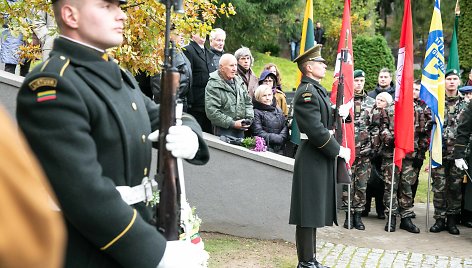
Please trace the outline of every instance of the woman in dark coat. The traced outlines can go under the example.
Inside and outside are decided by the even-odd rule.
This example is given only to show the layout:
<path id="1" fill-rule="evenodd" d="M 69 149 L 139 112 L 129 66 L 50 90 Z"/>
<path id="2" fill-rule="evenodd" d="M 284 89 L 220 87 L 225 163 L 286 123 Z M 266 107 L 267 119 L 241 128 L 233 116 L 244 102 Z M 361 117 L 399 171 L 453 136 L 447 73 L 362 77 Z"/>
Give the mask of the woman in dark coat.
<path id="1" fill-rule="evenodd" d="M 280 108 L 273 106 L 273 93 L 271 87 L 267 85 L 260 85 L 255 92 L 253 103 L 254 111 L 254 120 L 251 126 L 251 129 L 254 136 L 258 136 L 264 138 L 269 150 L 279 154 L 283 154 L 283 147 L 288 137 L 288 129 L 285 117 L 280 109 Z"/>

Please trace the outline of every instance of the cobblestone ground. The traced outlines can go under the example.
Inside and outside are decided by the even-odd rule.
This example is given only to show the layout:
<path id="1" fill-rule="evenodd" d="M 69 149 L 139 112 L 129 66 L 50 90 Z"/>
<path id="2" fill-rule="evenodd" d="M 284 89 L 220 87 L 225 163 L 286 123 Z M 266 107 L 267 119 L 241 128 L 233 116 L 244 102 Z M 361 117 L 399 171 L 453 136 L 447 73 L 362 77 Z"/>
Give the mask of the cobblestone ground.
<path id="1" fill-rule="evenodd" d="M 472 268 L 472 256 L 468 258 L 462 258 L 442 256 L 438 256 L 423 254 L 400 251 L 357 247 L 319 241 L 317 247 L 317 259 L 324 265 L 335 268 L 341 268 L 345 267 L 354 268 L 360 267 L 393 268 L 430 268 L 434 267 L 443 268 L 453 268 L 468 267 Z M 472 244 L 470 248 L 464 250 L 472 250 Z"/>

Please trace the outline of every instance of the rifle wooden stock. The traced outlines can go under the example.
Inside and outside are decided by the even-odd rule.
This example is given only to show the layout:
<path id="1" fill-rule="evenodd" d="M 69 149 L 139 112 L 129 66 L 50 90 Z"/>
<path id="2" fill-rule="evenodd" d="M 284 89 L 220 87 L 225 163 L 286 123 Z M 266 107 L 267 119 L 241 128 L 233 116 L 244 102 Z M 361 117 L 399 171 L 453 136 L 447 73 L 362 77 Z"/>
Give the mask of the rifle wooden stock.
<path id="1" fill-rule="evenodd" d="M 175 68 L 163 69 L 161 76 L 161 89 L 160 117 L 159 140 L 158 169 L 158 180 L 160 184 L 160 200 L 157 209 L 158 220 L 157 223 L 158 230 L 162 233 L 167 240 L 178 240 L 179 234 L 179 221 L 180 201 L 178 197 L 180 196 L 180 189 L 177 168 L 177 159 L 165 148 L 166 142 L 165 138 L 168 133 L 169 128 L 175 124 L 175 114 L 176 96 L 179 85 L 179 74 Z"/>
<path id="2" fill-rule="evenodd" d="M 340 67 L 338 83 L 336 98 L 335 123 L 335 138 L 337 142 L 341 145 L 343 140 L 342 121 L 339 115 L 339 105 L 343 104 L 344 94 L 344 76 L 342 72 L 342 66 L 345 61 L 347 51 L 342 50 L 341 52 Z M 344 159 L 338 157 L 336 163 L 336 177 L 337 183 L 342 184 L 351 184 L 351 176 Z"/>

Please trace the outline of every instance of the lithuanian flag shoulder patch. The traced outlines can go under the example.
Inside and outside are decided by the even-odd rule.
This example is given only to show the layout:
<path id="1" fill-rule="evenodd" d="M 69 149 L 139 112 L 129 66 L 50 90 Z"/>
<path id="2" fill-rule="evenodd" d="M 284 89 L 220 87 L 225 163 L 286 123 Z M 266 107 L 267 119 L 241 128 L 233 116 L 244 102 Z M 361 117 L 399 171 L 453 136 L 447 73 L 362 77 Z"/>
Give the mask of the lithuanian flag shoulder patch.
<path id="1" fill-rule="evenodd" d="M 56 90 L 45 90 L 47 91 L 42 91 L 37 93 L 37 102 L 42 102 L 51 100 L 55 100 L 56 98 Z"/>

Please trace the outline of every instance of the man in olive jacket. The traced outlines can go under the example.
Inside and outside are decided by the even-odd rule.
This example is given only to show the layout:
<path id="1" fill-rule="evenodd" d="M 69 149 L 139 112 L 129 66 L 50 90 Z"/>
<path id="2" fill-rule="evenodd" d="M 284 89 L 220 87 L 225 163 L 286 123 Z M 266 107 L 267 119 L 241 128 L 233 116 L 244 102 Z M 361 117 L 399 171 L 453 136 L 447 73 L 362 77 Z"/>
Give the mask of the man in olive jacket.
<path id="1" fill-rule="evenodd" d="M 152 208 L 146 205 L 147 198 L 140 201 L 129 201 L 146 195 L 143 180 L 149 176 L 152 144 L 147 135 L 159 128 L 159 106 L 141 93 L 137 83 L 129 72 L 122 69 L 105 53 L 106 49 L 119 45 L 123 40 L 123 29 L 126 15 L 119 6 L 124 0 L 52 0 L 53 8 L 61 36 L 56 39 L 49 59 L 37 67 L 26 77 L 17 97 L 17 120 L 31 147 L 38 158 L 56 194 L 61 211 L 66 221 L 68 237 L 64 267 L 139 267 L 152 268 L 169 266 L 188 267 L 189 263 L 183 260 L 193 260 L 194 248 L 190 249 L 190 244 L 183 241 L 167 241 L 152 224 Z M 171 151 L 172 155 L 190 160 L 193 164 L 205 164 L 209 158 L 208 149 L 201 135 L 201 130 L 195 120 L 187 115 L 183 115 L 184 126 L 174 126 L 170 128 L 165 149 Z M 138 191 L 127 194 L 118 190 L 128 186 Z"/>
<path id="2" fill-rule="evenodd" d="M 232 54 L 224 54 L 220 59 L 218 70 L 210 74 L 210 78 L 205 90 L 205 106 L 206 114 L 214 127 L 214 134 L 218 136 L 223 135 L 228 135 L 240 138 L 244 138 L 244 133 L 249 127 L 254 117 L 254 112 L 251 98 L 248 93 L 244 82 L 237 74 L 237 60 Z"/>
<path id="3" fill-rule="evenodd" d="M 333 109 L 326 89 L 321 86 L 320 81 L 325 75 L 326 68 L 325 61 L 321 56 L 321 45 L 317 45 L 294 60 L 303 74 L 301 82 L 294 96 L 294 117 L 301 133 L 301 143 L 296 155 L 292 188 L 290 215 L 289 223 L 296 225 L 296 243 L 299 263 L 297 267 L 323 267 L 316 259 L 314 255 L 316 240 L 316 227 L 332 226 L 333 222 L 337 225 L 336 212 L 335 161 L 338 156 L 343 158 L 349 163 L 350 150 L 339 145 L 330 131 L 334 125 Z M 339 108 L 341 116 L 346 117 L 349 109 L 344 105 Z"/>

